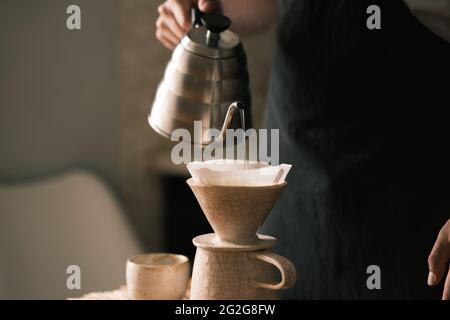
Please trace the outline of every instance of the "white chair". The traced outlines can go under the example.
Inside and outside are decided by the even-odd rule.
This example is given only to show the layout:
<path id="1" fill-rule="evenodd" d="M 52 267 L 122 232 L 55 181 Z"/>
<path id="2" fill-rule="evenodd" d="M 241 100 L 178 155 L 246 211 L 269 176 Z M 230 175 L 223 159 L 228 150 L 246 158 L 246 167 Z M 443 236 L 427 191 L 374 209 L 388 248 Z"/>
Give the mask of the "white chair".
<path id="1" fill-rule="evenodd" d="M 69 297 L 76 297 L 91 291 L 112 290 L 125 283 L 125 264 L 128 257 L 143 251 L 126 220 L 122 209 L 109 188 L 95 175 L 86 171 L 72 171 L 57 176 L 30 182 L 7 184 L 0 184 L 0 299 L 63 299 Z M 81 269 L 81 290 L 69 290 L 66 285 L 66 281 L 69 276 L 66 272 L 69 265 L 78 265 Z"/>

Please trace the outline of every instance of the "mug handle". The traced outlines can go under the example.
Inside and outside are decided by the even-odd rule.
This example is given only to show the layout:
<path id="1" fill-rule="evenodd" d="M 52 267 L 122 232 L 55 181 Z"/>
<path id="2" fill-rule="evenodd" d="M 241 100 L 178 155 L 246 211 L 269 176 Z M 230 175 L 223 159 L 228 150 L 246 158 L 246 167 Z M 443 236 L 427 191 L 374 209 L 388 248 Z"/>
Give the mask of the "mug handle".
<path id="1" fill-rule="evenodd" d="M 273 290 L 277 290 L 286 289 L 292 287 L 295 283 L 297 277 L 297 273 L 295 267 L 291 261 L 284 257 L 274 253 L 267 250 L 262 251 L 253 253 L 255 258 L 272 265 L 276 267 L 280 271 L 281 275 L 281 281 L 278 283 L 257 283 L 257 287 L 264 288 Z"/>

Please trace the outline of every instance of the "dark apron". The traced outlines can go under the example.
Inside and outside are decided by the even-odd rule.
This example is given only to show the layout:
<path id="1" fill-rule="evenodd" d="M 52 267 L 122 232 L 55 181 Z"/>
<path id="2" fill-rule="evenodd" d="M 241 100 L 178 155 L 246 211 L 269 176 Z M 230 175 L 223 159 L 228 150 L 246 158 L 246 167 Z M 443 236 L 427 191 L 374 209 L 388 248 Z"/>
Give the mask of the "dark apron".
<path id="1" fill-rule="evenodd" d="M 439 230 L 450 216 L 450 159 L 446 150 L 449 146 L 448 88 L 450 45 L 427 29 L 413 17 L 402 1 L 326 0 L 280 0 L 278 4 L 278 34 L 268 100 L 267 128 L 280 128 L 280 161 L 293 164 L 287 187 L 262 230 L 280 239 L 275 250 L 291 259 L 297 267 L 298 279 L 294 288 L 285 292 L 285 297 L 313 299 L 330 298 L 370 299 L 387 298 L 439 298 L 443 287 L 429 288 L 426 284 L 428 272 L 427 258 Z M 366 28 L 366 7 L 377 3 L 382 9 L 382 30 L 371 31 Z M 365 282 L 369 276 L 366 271 L 371 264 L 381 268 L 381 290 L 369 290 Z"/>

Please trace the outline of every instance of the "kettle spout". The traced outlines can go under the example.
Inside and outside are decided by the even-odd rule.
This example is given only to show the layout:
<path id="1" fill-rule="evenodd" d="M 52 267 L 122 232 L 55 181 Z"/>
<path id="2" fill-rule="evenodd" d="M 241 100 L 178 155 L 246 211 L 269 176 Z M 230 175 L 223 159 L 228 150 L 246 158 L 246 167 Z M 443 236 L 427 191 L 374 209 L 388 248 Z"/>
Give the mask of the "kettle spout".
<path id="1" fill-rule="evenodd" d="M 245 120 L 244 103 L 239 101 L 234 101 L 229 107 L 226 115 L 224 121 L 220 134 L 218 141 L 221 141 L 225 139 L 226 131 L 228 129 L 230 129 L 232 120 L 235 113 L 238 109 L 240 116 L 241 127 L 245 132 Z"/>

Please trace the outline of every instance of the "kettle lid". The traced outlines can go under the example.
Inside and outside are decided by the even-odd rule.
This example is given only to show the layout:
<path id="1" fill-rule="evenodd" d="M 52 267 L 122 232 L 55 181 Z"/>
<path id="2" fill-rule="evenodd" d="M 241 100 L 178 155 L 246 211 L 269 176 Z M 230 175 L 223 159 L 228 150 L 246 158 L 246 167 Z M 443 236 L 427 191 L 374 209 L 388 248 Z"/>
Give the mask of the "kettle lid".
<path id="1" fill-rule="evenodd" d="M 238 55 L 242 50 L 242 46 L 238 36 L 234 33 L 227 29 L 231 26 L 231 20 L 223 15 L 203 13 L 200 19 L 201 24 L 196 27 L 194 26 L 181 41 L 182 46 L 187 50 L 193 53 L 204 57 L 218 59 L 229 58 Z"/>

